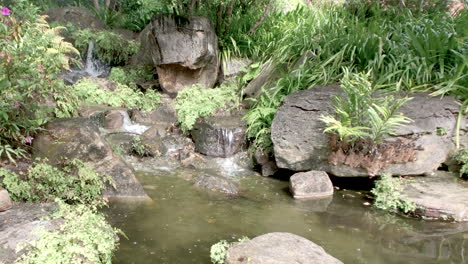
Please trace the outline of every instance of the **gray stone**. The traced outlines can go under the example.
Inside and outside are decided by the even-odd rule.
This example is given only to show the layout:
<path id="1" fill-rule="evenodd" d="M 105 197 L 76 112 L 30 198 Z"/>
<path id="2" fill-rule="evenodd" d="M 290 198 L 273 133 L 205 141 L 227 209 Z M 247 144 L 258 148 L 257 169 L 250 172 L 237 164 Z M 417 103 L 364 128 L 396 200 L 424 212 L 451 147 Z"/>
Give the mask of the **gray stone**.
<path id="1" fill-rule="evenodd" d="M 213 87 L 217 80 L 219 68 L 217 36 L 209 19 L 202 17 L 192 17 L 189 19 L 171 15 L 157 15 L 141 34 L 140 38 L 142 45 L 142 49 L 141 53 L 135 56 L 134 62 L 141 60 L 142 63 L 148 63 L 148 57 L 152 59 L 153 65 L 156 67 L 161 87 L 165 92 L 173 96 L 186 87 L 198 84 L 204 87 Z"/>
<path id="2" fill-rule="evenodd" d="M 262 65 L 262 69 L 257 77 L 248 83 L 244 90 L 244 94 L 246 98 L 254 98 L 258 96 L 263 88 L 269 88 L 266 86 L 270 86 L 279 79 L 281 75 L 281 71 L 277 69 L 277 65 L 270 61 L 269 61 Z"/>
<path id="3" fill-rule="evenodd" d="M 328 142 L 328 135 L 323 133 L 326 125 L 319 119 L 323 115 L 332 114 L 332 97 L 340 93 L 339 86 L 317 86 L 310 89 L 294 93 L 286 97 L 282 105 L 278 110 L 271 128 L 271 135 L 274 146 L 274 153 L 278 167 L 295 171 L 321 170 L 337 176 L 369 176 L 368 172 L 361 168 L 353 168 L 345 165 L 335 166 L 330 165 L 328 161 L 330 154 Z M 396 175 L 416 175 L 429 174 L 438 168 L 447 158 L 454 146 L 451 140 L 455 132 L 456 117 L 459 110 L 459 105 L 452 97 L 439 98 L 430 96 L 426 93 L 417 93 L 410 96 L 414 98 L 403 106 L 401 111 L 414 121 L 398 130 L 395 137 L 389 137 L 389 140 L 395 140 L 412 141 L 416 147 L 416 161 L 400 164 L 392 164 L 387 168 L 383 169 L 380 173 L 386 172 Z M 446 132 L 442 134 L 437 133 L 440 127 Z"/>
<path id="4" fill-rule="evenodd" d="M 143 124 L 148 125 L 156 125 L 168 127 L 178 122 L 176 112 L 174 106 L 173 99 L 166 95 L 161 96 L 161 102 L 157 109 L 149 112 L 133 111 L 131 113 L 131 117 L 132 121 Z"/>
<path id="5" fill-rule="evenodd" d="M 211 191 L 223 193 L 230 195 L 238 195 L 239 193 L 238 187 L 233 183 L 227 179 L 226 178 L 210 175 L 204 175 L 197 177 L 197 178 L 194 185 L 198 187 L 204 188 L 209 190 Z"/>
<path id="6" fill-rule="evenodd" d="M 97 172 L 111 176 L 114 180 L 115 188 L 108 186 L 104 192 L 104 195 L 112 197 L 142 197 L 147 198 L 147 196 L 138 180 L 134 176 L 133 171 L 122 159 L 112 152 L 111 148 L 105 140 L 100 136 L 98 128 L 92 120 L 81 118 L 55 119 L 46 125 L 44 132 L 40 133 L 34 141 L 33 148 L 34 157 L 47 158 L 49 163 L 53 165 L 57 165 L 64 159 L 79 159 L 92 165 L 96 168 Z"/>
<path id="7" fill-rule="evenodd" d="M 89 29 L 102 30 L 106 28 L 106 25 L 95 16 L 89 9 L 81 7 L 70 7 L 56 8 L 50 9 L 43 14 L 48 16 L 46 21 L 50 23 L 57 22 L 63 25 L 70 23 L 77 27 L 81 29 Z"/>
<path id="8" fill-rule="evenodd" d="M 0 213 L 0 261 L 6 264 L 13 263 L 18 257 L 24 253 L 24 250 L 17 251 L 21 246 L 22 244 L 30 242 L 38 238 L 37 233 L 40 229 L 50 230 L 58 227 L 59 223 L 55 221 L 45 220 L 43 218 L 51 214 L 55 209 L 55 204 L 44 204 L 22 203 L 20 204 L 16 204 L 8 211 Z"/>
<path id="9" fill-rule="evenodd" d="M 3 212 L 9 210 L 12 206 L 12 202 L 10 197 L 8 191 L 0 187 L 0 212 Z"/>
<path id="10" fill-rule="evenodd" d="M 261 172 L 262 176 L 267 177 L 268 177 L 272 176 L 278 172 L 278 168 L 275 161 L 271 160 L 266 163 L 261 165 Z"/>
<path id="11" fill-rule="evenodd" d="M 147 147 L 150 152 L 152 156 L 166 156 L 173 157 L 180 160 L 185 158 L 183 153 L 193 151 L 194 147 L 192 140 L 179 133 L 172 133 L 168 132 L 165 128 L 158 125 L 154 125 L 144 133 L 142 134 L 141 139 L 143 144 Z"/>
<path id="12" fill-rule="evenodd" d="M 318 199 L 326 197 L 333 195 L 333 185 L 329 177 L 326 172 L 320 171 L 310 171 L 308 172 L 302 172 L 294 174 L 290 179 L 290 189 L 295 199 Z"/>
<path id="13" fill-rule="evenodd" d="M 191 132 L 193 138 L 195 143 L 195 150 L 200 153 L 210 156 L 219 157 L 228 157 L 233 155 L 242 150 L 246 143 L 246 136 L 245 125 L 240 116 L 215 116 L 203 119 L 202 122 L 197 122 Z"/>
<path id="14" fill-rule="evenodd" d="M 225 262 L 227 264 L 242 264 L 246 263 L 253 264 L 290 264 L 294 263 L 309 264 L 338 264 L 342 262 L 326 253 L 323 248 L 304 238 L 290 233 L 278 233 L 270 233 L 259 236 L 249 241 L 242 242 L 228 249 Z"/>
<path id="15" fill-rule="evenodd" d="M 412 202 L 417 206 L 416 214 L 425 218 L 432 219 L 459 221 L 468 221 L 468 182 L 457 179 L 454 175 L 446 175 L 445 176 L 433 177 L 424 177 L 410 178 L 405 181 L 404 188 L 401 199 Z"/>

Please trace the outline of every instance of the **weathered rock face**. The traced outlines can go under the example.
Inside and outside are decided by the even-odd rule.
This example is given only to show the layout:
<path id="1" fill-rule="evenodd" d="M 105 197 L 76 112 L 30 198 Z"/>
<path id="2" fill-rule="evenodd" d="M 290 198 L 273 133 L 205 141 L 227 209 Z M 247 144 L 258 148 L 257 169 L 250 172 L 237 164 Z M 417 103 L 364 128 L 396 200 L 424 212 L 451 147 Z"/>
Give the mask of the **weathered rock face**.
<path id="1" fill-rule="evenodd" d="M 230 195 L 237 195 L 239 192 L 238 187 L 233 183 L 227 179 L 222 177 L 215 176 L 209 175 L 204 175 L 198 177 L 195 182 L 195 186 L 207 189 L 211 191 L 223 193 Z"/>
<path id="2" fill-rule="evenodd" d="M 124 117 L 121 112 L 121 111 L 116 110 L 112 110 L 107 113 L 106 114 L 103 121 L 103 127 L 107 129 L 119 129 L 123 127 L 124 121 Z"/>
<path id="3" fill-rule="evenodd" d="M 0 187 L 0 212 L 3 212 L 9 210 L 12 206 L 12 202 L 10 197 L 8 191 Z"/>
<path id="4" fill-rule="evenodd" d="M 75 26 L 81 29 L 85 29 L 87 28 L 99 30 L 105 29 L 106 25 L 95 16 L 91 11 L 86 8 L 78 7 L 64 7 L 62 8 L 54 8 L 47 11 L 44 14 L 48 16 L 47 21 L 50 23 L 54 22 L 58 22 L 64 25 L 68 23 L 72 23 Z"/>
<path id="5" fill-rule="evenodd" d="M 178 159 L 183 159 L 182 155 L 187 154 L 194 149 L 194 145 L 191 139 L 187 138 L 180 134 L 176 133 L 170 133 L 165 130 L 165 128 L 157 125 L 154 125 L 144 133 L 141 137 L 142 142 L 148 149 L 153 156 L 167 156 L 174 157 Z"/>
<path id="6" fill-rule="evenodd" d="M 417 208 L 416 214 L 425 218 L 434 219 L 458 221 L 468 221 L 468 183 L 458 179 L 452 175 L 444 175 L 446 176 L 434 177 L 423 177 L 413 178 L 405 182 L 405 187 L 401 198 L 407 201 L 414 202 Z"/>
<path id="7" fill-rule="evenodd" d="M 232 58 L 226 61 L 223 61 L 222 67 L 223 71 L 223 75 L 224 79 L 226 79 L 241 74 L 243 70 L 247 69 L 252 62 L 248 59 L 238 58 Z"/>
<path id="8" fill-rule="evenodd" d="M 330 150 L 328 143 L 328 135 L 324 134 L 325 125 L 320 119 L 321 115 L 332 114 L 332 97 L 340 92 L 339 87 L 335 86 L 317 86 L 308 90 L 296 92 L 286 97 L 283 104 L 279 109 L 272 124 L 271 132 L 275 157 L 278 167 L 296 171 L 321 170 L 337 176 L 368 176 L 368 172 L 361 168 L 352 168 L 346 165 L 332 166 L 328 161 Z M 390 137 L 389 140 L 411 141 L 416 147 L 416 161 L 402 164 L 391 164 L 388 168 L 384 169 L 379 173 L 388 172 L 395 175 L 413 175 L 430 174 L 436 169 L 447 159 L 449 152 L 453 149 L 452 138 L 455 132 L 456 116 L 459 110 L 459 106 L 453 98 L 449 97 L 440 98 L 432 97 L 425 93 L 412 94 L 413 99 L 401 108 L 402 112 L 414 121 L 398 130 L 395 137 Z"/>
<path id="9" fill-rule="evenodd" d="M 210 156 L 219 157 L 228 157 L 233 155 L 242 150 L 246 143 L 246 136 L 245 125 L 240 116 L 215 116 L 206 118 L 201 122 L 196 124 L 192 130 L 191 133 L 195 143 L 195 150 L 200 153 Z"/>
<path id="10" fill-rule="evenodd" d="M 188 20 L 181 17 L 169 15 L 159 15 L 154 17 L 152 21 L 141 34 L 140 37 L 142 44 L 142 53 L 136 55 L 134 61 L 138 61 L 138 57 L 143 62 L 148 62 L 144 57 L 152 57 L 153 65 L 156 66 L 160 84 L 163 90 L 169 94 L 174 95 L 186 87 L 198 84 L 204 87 L 213 87 L 217 80 L 219 68 L 217 38 L 212 25 L 209 19 L 201 17 L 193 17 Z"/>
<path id="11" fill-rule="evenodd" d="M 329 177 L 326 172 L 320 171 L 310 171 L 308 172 L 303 172 L 294 174 L 290 179 L 290 189 L 295 199 L 318 199 L 326 197 L 333 195 L 333 185 Z"/>
<path id="12" fill-rule="evenodd" d="M 258 76 L 250 82 L 248 84 L 245 88 L 244 93 L 245 97 L 249 98 L 253 98 L 257 97 L 260 93 L 263 87 L 268 88 L 265 86 L 271 85 L 280 78 L 280 71 L 276 67 L 276 65 L 271 62 L 268 62 L 262 65 L 262 69 Z"/>
<path id="13" fill-rule="evenodd" d="M 161 103 L 158 108 L 153 111 L 149 112 L 133 111 L 131 113 L 131 117 L 132 121 L 143 124 L 148 125 L 158 125 L 167 127 L 178 122 L 173 100 L 168 95 L 163 95 L 161 98 Z"/>
<path id="14" fill-rule="evenodd" d="M 6 212 L 0 213 L 0 261 L 6 264 L 14 262 L 18 257 L 24 253 L 24 250 L 17 252 L 17 247 L 24 243 L 30 242 L 37 239 L 36 232 L 42 229 L 50 230 L 55 228 L 60 224 L 55 221 L 43 220 L 44 217 L 47 216 L 53 212 L 55 207 L 54 204 L 40 204 L 26 203 L 24 204 L 17 204 L 10 210 Z"/>
<path id="15" fill-rule="evenodd" d="M 105 195 L 112 197 L 147 197 L 141 185 L 135 177 L 131 168 L 120 158 L 113 153 L 110 147 L 104 139 L 99 135 L 99 131 L 96 125 L 90 119 L 74 118 L 57 119 L 50 122 L 45 126 L 46 131 L 38 135 L 33 146 L 33 153 L 35 157 L 47 158 L 51 164 L 59 164 L 64 158 L 71 159 L 79 159 L 93 165 L 99 173 L 110 175 L 113 178 L 116 188 L 109 186 L 104 192 Z"/>
<path id="16" fill-rule="evenodd" d="M 225 262 L 228 264 L 239 264 L 243 263 L 256 264 L 290 264 L 294 263 L 309 264 L 314 264 L 318 263 L 325 264 L 338 264 L 343 262 L 327 254 L 323 248 L 304 238 L 290 233 L 277 233 L 270 233 L 256 237 L 252 240 L 240 243 L 228 249 Z"/>

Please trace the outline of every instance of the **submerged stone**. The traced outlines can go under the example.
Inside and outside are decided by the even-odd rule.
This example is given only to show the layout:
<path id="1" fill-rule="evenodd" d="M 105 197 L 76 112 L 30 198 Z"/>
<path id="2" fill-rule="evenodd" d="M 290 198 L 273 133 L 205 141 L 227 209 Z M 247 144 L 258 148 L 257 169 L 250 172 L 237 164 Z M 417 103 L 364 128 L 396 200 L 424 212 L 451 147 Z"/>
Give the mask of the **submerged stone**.
<path id="1" fill-rule="evenodd" d="M 342 264 L 342 262 L 327 253 L 323 248 L 304 238 L 290 233 L 270 233 L 259 236 L 249 241 L 241 242 L 228 249 L 226 257 L 226 264 L 290 264 L 294 263 L 309 264 Z"/>
<path id="2" fill-rule="evenodd" d="M 207 189 L 211 191 L 223 193 L 230 195 L 238 195 L 239 191 L 237 186 L 226 178 L 210 175 L 202 175 L 204 176 L 199 176 L 196 180 L 194 185 L 198 187 L 201 187 Z"/>

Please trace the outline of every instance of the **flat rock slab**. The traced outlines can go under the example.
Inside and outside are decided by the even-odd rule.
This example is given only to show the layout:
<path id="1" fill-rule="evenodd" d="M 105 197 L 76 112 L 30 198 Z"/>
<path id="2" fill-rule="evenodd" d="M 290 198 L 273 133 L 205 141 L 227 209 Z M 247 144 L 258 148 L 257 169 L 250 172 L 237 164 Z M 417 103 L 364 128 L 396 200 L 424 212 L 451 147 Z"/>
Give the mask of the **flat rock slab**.
<path id="1" fill-rule="evenodd" d="M 227 264 L 293 264 L 297 263 L 306 264 L 338 264 L 342 262 L 325 252 L 323 248 L 304 238 L 290 233 L 270 233 L 259 236 L 249 241 L 240 243 L 228 249 L 225 262 Z"/>
<path id="2" fill-rule="evenodd" d="M 293 195 L 295 199 L 318 199 L 327 197 L 333 195 L 333 185 L 327 173 L 322 171 L 310 171 L 308 172 L 302 172 L 294 174 L 290 179 L 290 190 Z"/>
<path id="3" fill-rule="evenodd" d="M 444 177 L 424 177 L 411 179 L 406 182 L 402 198 L 415 203 L 417 207 L 416 214 L 429 219 L 438 219 L 458 221 L 468 221 L 468 183 L 457 179 L 454 177 L 446 176 Z"/>
<path id="4" fill-rule="evenodd" d="M 55 209 L 55 204 L 49 204 L 17 203 L 8 211 L 0 213 L 0 261 L 6 264 L 15 262 L 13 261 L 24 252 L 16 252 L 17 249 L 21 244 L 29 242 L 37 238 L 36 231 L 37 231 L 43 228 L 48 229 L 53 229 L 57 227 L 59 223 L 42 219 L 51 214 Z"/>

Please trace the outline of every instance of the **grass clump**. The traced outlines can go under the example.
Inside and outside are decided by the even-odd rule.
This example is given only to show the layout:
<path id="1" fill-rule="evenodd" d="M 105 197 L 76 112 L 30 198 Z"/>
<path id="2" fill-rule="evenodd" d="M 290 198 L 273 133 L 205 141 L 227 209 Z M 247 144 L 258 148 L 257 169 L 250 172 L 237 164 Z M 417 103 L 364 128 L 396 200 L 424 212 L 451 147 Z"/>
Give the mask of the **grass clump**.
<path id="1" fill-rule="evenodd" d="M 74 92 L 80 101 L 93 104 L 103 104 L 118 107 L 126 107 L 132 109 L 136 109 L 144 111 L 151 111 L 157 108 L 160 102 L 160 94 L 150 88 L 144 93 L 138 90 L 132 88 L 126 85 L 117 83 L 116 87 L 114 91 L 100 88 L 101 87 L 90 79 L 86 79 L 86 78 L 74 85 Z"/>
<path id="2" fill-rule="evenodd" d="M 454 155 L 454 157 L 455 161 L 461 166 L 459 172 L 460 177 L 468 177 L 468 149 L 466 148 L 456 151 L 458 152 Z"/>
<path id="3" fill-rule="evenodd" d="M 109 176 L 98 174 L 91 165 L 75 159 L 64 162 L 61 167 L 54 167 L 42 161 L 38 160 L 33 164 L 26 175 L 21 175 L 10 171 L 6 169 L 0 169 L 0 175 L 3 179 L 2 186 L 8 190 L 13 200 L 19 201 L 42 202 L 52 201 L 57 198 L 69 203 L 75 204 L 77 203 L 88 204 L 102 200 L 101 194 L 107 184 L 111 184 L 113 180 Z"/>
<path id="4" fill-rule="evenodd" d="M 59 207 L 58 211 L 51 216 L 49 220 L 63 222 L 58 229 L 50 231 L 43 230 L 37 234 L 41 237 L 25 247 L 29 251 L 17 260 L 14 264 L 51 264 L 62 263 L 79 264 L 83 263 L 112 264 L 113 253 L 118 246 L 118 234 L 123 234 L 120 230 L 113 228 L 108 224 L 104 215 L 98 212 L 96 207 L 84 205 L 83 204 L 71 206 L 57 199 Z"/>
<path id="5" fill-rule="evenodd" d="M 132 139 L 131 146 L 131 152 L 135 154 L 140 157 L 143 157 L 152 156 L 152 154 L 148 147 L 144 144 L 141 138 L 142 137 L 137 136 Z"/>
<path id="6" fill-rule="evenodd" d="M 109 76 L 109 80 L 135 88 L 137 81 L 147 81 L 153 79 L 153 69 L 143 66 L 136 67 L 129 68 L 115 67 L 112 68 Z"/>
<path id="7" fill-rule="evenodd" d="M 402 186 L 403 179 L 399 178 L 395 178 L 391 175 L 387 173 L 384 173 L 379 180 L 376 181 L 375 186 L 370 192 L 375 196 L 374 206 L 380 209 L 394 211 L 400 210 L 405 213 L 414 212 L 416 209 L 416 205 L 409 201 L 402 199 L 403 184 Z"/>
<path id="8" fill-rule="evenodd" d="M 135 41 L 126 39 L 120 35 L 109 31 L 103 31 L 95 32 L 88 29 L 82 29 L 84 30 L 79 30 L 72 33 L 72 37 L 77 48 L 82 54 L 85 54 L 88 48 L 90 41 L 95 41 L 95 53 L 98 58 L 107 63 L 113 65 L 121 65 L 127 63 L 130 56 L 136 54 L 139 49 L 139 45 Z"/>
<path id="9" fill-rule="evenodd" d="M 196 85 L 186 88 L 177 95 L 175 107 L 180 125 L 183 131 L 187 132 L 191 130 L 199 118 L 210 116 L 218 110 L 222 108 L 226 108 L 230 105 L 233 106 L 237 105 L 238 96 L 237 95 L 237 86 L 233 84 L 228 84 L 214 89 L 206 88 Z"/>

